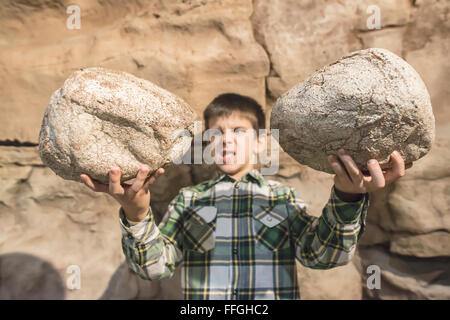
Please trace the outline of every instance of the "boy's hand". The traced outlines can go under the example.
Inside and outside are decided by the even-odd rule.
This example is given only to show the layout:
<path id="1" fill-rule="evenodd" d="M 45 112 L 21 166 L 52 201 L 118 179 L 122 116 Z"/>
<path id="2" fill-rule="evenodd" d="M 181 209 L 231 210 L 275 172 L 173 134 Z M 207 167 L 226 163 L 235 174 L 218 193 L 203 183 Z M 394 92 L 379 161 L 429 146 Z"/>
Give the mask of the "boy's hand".
<path id="1" fill-rule="evenodd" d="M 132 221 L 142 221 L 146 216 L 149 208 L 150 200 L 150 195 L 149 186 L 154 183 L 159 176 L 164 173 L 164 169 L 160 168 L 151 175 L 147 177 L 149 170 L 146 166 L 140 168 L 135 180 L 132 185 L 120 183 L 120 178 L 121 174 L 119 168 L 110 168 L 109 175 L 109 184 L 107 185 L 97 182 L 92 179 L 86 174 L 81 174 L 80 177 L 84 183 L 86 185 L 95 192 L 103 192 L 109 194 L 121 204 L 127 218 Z"/>
<path id="2" fill-rule="evenodd" d="M 369 160 L 367 165 L 369 170 L 368 175 L 363 174 L 349 154 L 342 149 L 339 149 L 338 155 L 344 166 L 339 162 L 335 155 L 328 156 L 328 161 L 336 174 L 334 178 L 335 188 L 342 192 L 358 194 L 369 192 L 384 188 L 388 184 L 404 175 L 406 169 L 412 167 L 412 163 L 406 164 L 406 167 L 403 159 L 399 153 L 395 151 L 391 154 L 392 168 L 388 170 L 382 170 L 377 160 L 371 159 L 373 163 Z"/>

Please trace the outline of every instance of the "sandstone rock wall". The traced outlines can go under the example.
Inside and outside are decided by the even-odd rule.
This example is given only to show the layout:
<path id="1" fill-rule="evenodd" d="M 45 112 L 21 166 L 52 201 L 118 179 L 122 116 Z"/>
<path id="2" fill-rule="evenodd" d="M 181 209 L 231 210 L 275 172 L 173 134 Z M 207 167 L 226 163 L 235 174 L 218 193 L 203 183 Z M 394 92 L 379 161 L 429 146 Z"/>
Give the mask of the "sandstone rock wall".
<path id="1" fill-rule="evenodd" d="M 386 48 L 403 57 L 418 71 L 430 91 L 437 128 L 436 143 L 429 155 L 416 162 L 403 178 L 380 192 L 372 194 L 373 204 L 369 210 L 367 230 L 359 246 L 359 254 L 349 265 L 326 271 L 299 269 L 301 294 L 304 299 L 419 298 L 450 298 L 449 251 L 450 210 L 449 151 L 450 115 L 448 108 L 450 70 L 449 53 L 449 1 L 421 0 L 326 1 L 322 0 L 252 0 L 118 1 L 75 1 L 81 10 L 81 30 L 66 29 L 67 8 L 73 1 L 6 1 L 0 3 L 0 107 L 3 115 L 0 127 L 0 176 L 2 180 L 0 204 L 0 298 L 123 299 L 154 299 L 181 298 L 178 273 L 173 279 L 156 282 L 146 282 L 131 274 L 125 264 L 120 245 L 117 202 L 105 195 L 93 193 L 81 184 L 60 179 L 41 163 L 36 146 L 40 123 L 51 94 L 75 70 L 83 67 L 98 66 L 125 71 L 147 79 L 185 99 L 199 115 L 208 102 L 221 93 L 234 92 L 251 96 L 262 104 L 268 115 L 275 98 L 315 70 L 351 51 L 371 47 Z M 280 170 L 272 178 L 296 187 L 309 205 L 311 215 L 319 215 L 328 198 L 333 176 L 299 165 L 283 152 L 280 156 Z M 159 220 L 168 203 L 180 188 L 208 178 L 214 170 L 205 167 L 182 165 L 171 169 L 152 188 L 152 207 Z M 381 268 L 381 290 L 367 289 L 367 267 L 374 264 Z M 367 30 L 367 20 L 372 15 L 366 11 L 370 5 L 377 5 L 381 14 L 381 29 Z M 79 266 L 81 273 L 81 290 L 68 290 L 71 264 Z"/>

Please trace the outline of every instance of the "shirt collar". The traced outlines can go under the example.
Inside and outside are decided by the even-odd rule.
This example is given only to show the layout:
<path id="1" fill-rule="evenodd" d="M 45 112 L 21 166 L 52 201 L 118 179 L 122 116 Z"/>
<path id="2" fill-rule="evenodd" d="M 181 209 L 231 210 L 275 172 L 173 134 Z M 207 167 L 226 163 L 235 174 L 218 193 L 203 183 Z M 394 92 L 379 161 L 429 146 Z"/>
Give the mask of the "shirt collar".
<path id="1" fill-rule="evenodd" d="M 251 181 L 255 182 L 261 187 L 265 182 L 263 177 L 261 173 L 257 169 L 253 169 L 245 174 L 243 176 L 239 181 L 247 182 Z M 219 175 L 219 176 L 212 180 L 212 185 L 222 181 L 227 181 L 236 182 L 237 180 L 227 174 L 224 173 Z"/>

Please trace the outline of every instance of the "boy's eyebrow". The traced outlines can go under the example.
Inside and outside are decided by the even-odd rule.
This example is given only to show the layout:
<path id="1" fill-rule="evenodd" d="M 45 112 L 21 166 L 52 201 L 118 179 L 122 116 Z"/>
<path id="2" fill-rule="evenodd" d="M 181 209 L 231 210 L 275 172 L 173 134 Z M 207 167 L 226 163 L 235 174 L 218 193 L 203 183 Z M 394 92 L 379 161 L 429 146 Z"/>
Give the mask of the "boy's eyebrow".
<path id="1" fill-rule="evenodd" d="M 225 129 L 229 129 L 232 130 L 238 128 L 242 128 L 247 130 L 251 130 L 253 128 L 246 128 L 245 126 L 241 125 L 237 125 L 235 126 L 231 126 Z M 223 128 L 219 126 L 217 127 L 212 127 L 208 129 L 217 129 L 221 131 L 222 132 L 224 132 Z"/>
<path id="2" fill-rule="evenodd" d="M 230 129 L 231 128 L 235 129 L 238 128 L 247 128 L 244 126 L 246 125 L 240 124 L 238 125 L 232 125 L 228 128 Z M 223 128 L 220 126 L 216 127 L 210 127 L 210 129 L 218 129 L 222 131 L 223 131 Z M 252 129 L 251 127 L 249 128 L 246 129 Z"/>

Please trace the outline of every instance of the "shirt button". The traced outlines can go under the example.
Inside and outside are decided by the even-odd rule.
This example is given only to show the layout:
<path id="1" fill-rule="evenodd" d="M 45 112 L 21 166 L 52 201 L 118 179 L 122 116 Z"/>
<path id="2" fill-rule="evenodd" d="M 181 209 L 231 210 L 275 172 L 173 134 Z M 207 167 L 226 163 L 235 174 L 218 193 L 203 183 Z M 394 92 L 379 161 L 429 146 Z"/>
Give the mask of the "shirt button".
<path id="1" fill-rule="evenodd" d="M 238 250 L 239 249 L 235 248 L 231 251 L 233 251 L 233 254 L 237 255 L 238 254 Z"/>
<path id="2" fill-rule="evenodd" d="M 131 239 L 134 237 L 132 235 L 128 235 L 128 238 Z"/>
<path id="3" fill-rule="evenodd" d="M 239 187 L 239 182 L 237 182 L 234 187 L 236 188 L 234 189 L 238 189 Z"/>
<path id="4" fill-rule="evenodd" d="M 266 220 L 270 222 L 272 221 L 272 217 L 267 217 L 267 219 Z"/>

